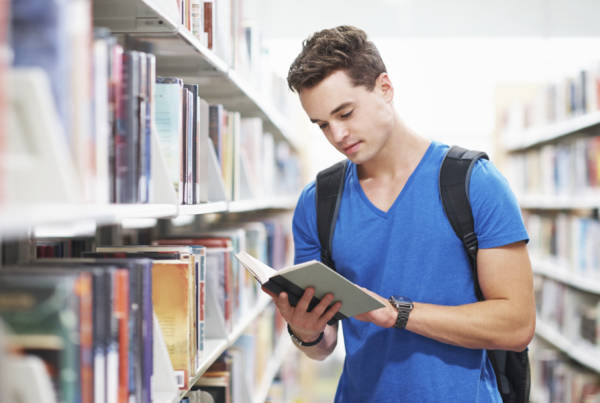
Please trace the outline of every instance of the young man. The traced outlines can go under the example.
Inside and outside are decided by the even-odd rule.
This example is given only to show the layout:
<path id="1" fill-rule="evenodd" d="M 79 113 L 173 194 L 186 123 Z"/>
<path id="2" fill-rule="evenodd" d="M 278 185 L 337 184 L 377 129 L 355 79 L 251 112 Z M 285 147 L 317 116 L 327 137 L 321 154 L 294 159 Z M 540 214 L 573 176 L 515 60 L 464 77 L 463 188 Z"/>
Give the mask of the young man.
<path id="1" fill-rule="evenodd" d="M 291 89 L 296 91 L 309 118 L 320 127 L 330 143 L 350 160 L 332 246 L 333 259 L 338 272 L 366 289 L 384 303 L 385 307 L 343 321 L 346 356 L 335 402 L 500 402 L 495 377 L 485 349 L 523 350 L 534 336 L 535 314 L 531 269 L 525 243 L 528 239 L 517 203 L 505 180 L 493 165 L 485 160 L 478 161 L 472 172 L 469 193 L 480 248 L 477 257 L 479 282 L 486 301 L 477 302 L 469 261 L 443 210 L 438 189 L 438 174 L 447 146 L 421 137 L 404 126 L 393 106 L 394 89 L 378 51 L 363 31 L 347 25 L 318 32 L 305 41 L 302 50 L 290 68 L 288 82 Z M 328 294 L 313 311 L 307 312 L 308 303 L 314 291 L 309 288 L 295 308 L 290 306 L 285 293 L 271 295 L 301 350 L 310 357 L 322 360 L 333 351 L 337 342 L 337 326 L 326 325 L 341 306 L 337 303 L 327 309 L 336 297 Z M 316 220 L 315 185 L 313 181 L 302 192 L 294 216 L 295 263 L 321 258 Z M 401 307 L 388 302 L 391 296 L 402 302 Z"/>

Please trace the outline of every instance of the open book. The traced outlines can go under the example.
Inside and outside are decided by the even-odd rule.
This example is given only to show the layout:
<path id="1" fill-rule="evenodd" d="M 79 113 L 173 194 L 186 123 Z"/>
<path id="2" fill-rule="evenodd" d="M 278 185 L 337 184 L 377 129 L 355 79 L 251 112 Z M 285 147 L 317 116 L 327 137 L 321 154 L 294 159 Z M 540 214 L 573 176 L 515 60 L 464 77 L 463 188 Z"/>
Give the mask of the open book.
<path id="1" fill-rule="evenodd" d="M 309 305 L 309 310 L 318 304 L 321 298 L 331 292 L 334 296 L 334 301 L 342 301 L 342 307 L 330 322 L 331 324 L 338 320 L 353 316 L 376 309 L 384 307 L 382 303 L 370 295 L 364 292 L 361 288 L 322 263 L 314 260 L 291 266 L 278 271 L 265 264 L 247 253 L 243 251 L 235 255 L 240 262 L 256 279 L 265 288 L 277 294 L 283 291 L 287 293 L 291 305 L 295 306 L 307 287 L 313 287 L 315 291 L 314 297 Z"/>

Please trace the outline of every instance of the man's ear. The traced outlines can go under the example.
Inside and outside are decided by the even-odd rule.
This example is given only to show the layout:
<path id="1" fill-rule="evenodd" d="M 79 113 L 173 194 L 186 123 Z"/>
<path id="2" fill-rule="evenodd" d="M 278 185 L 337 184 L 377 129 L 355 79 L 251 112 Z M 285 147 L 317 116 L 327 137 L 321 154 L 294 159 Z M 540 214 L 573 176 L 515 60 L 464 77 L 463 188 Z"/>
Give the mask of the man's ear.
<path id="1" fill-rule="evenodd" d="M 375 89 L 381 93 L 384 98 L 387 102 L 391 102 L 393 100 L 394 90 L 392 83 L 389 76 L 386 72 L 382 72 L 377 78 L 375 84 Z"/>

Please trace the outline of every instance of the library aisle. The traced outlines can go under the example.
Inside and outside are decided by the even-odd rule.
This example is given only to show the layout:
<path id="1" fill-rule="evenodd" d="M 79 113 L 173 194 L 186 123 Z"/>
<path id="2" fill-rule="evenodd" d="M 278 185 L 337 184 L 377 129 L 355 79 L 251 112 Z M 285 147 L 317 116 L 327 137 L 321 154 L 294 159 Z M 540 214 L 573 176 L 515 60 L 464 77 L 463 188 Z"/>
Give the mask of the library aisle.
<path id="1" fill-rule="evenodd" d="M 486 151 L 514 189 L 530 238 L 528 248 L 534 274 L 537 322 L 529 353 L 531 364 L 531 403 L 600 403 L 600 247 L 600 39 L 600 3 L 560 0 L 530 4 L 492 0 L 439 1 L 373 0 L 367 10 L 356 1 L 193 0 L 0 0 L 0 403 L 332 403 L 344 364 L 345 346 L 341 328 L 335 352 L 323 361 L 311 360 L 292 344 L 282 315 L 235 255 L 243 250 L 278 271 L 294 261 L 292 218 L 299 195 L 317 172 L 342 159 L 308 117 L 286 81 L 287 70 L 309 33 L 347 23 L 365 29 L 382 52 L 396 89 L 395 106 L 409 126 L 426 138 Z"/>

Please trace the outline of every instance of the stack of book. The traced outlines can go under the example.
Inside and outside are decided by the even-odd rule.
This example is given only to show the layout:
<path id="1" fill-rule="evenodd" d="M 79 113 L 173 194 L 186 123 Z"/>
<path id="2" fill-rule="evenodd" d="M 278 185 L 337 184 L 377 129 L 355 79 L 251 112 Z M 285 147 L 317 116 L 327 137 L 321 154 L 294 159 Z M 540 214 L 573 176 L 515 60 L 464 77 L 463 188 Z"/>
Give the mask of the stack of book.
<path id="1" fill-rule="evenodd" d="M 10 330 L 9 343 L 20 351 L 36 356 L 43 360 L 52 380 L 55 393 L 59 401 L 80 401 L 84 402 L 105 401 L 126 402 L 133 398 L 140 402 L 151 402 L 152 350 L 152 313 L 151 262 L 145 259 L 83 260 L 52 259 L 39 261 L 29 266 L 3 268 L 0 272 L 0 316 Z"/>

